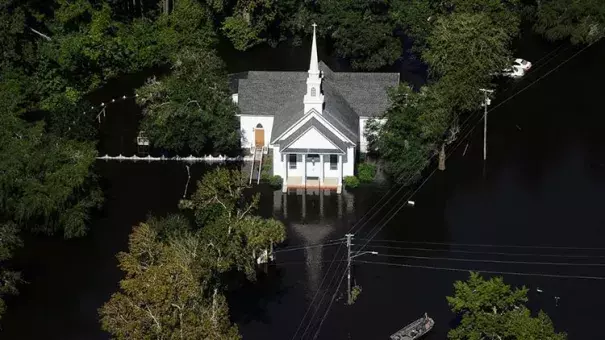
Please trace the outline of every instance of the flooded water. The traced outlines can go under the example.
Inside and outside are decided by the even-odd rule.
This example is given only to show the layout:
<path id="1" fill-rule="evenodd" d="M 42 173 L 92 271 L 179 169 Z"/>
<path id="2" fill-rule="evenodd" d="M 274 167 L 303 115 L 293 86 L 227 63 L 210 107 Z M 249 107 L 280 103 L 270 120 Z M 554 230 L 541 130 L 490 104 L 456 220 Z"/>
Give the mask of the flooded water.
<path id="1" fill-rule="evenodd" d="M 382 255 L 416 256 L 412 258 L 363 255 L 354 266 L 354 281 L 364 289 L 353 307 L 344 305 L 344 282 L 323 322 L 318 339 L 383 339 L 427 311 L 436 321 L 435 329 L 424 339 L 444 339 L 454 319 L 444 297 L 453 293 L 452 283 L 469 275 L 453 269 L 471 269 L 518 273 L 605 277 L 605 260 L 605 219 L 601 208 L 605 189 L 605 129 L 600 80 L 605 78 L 605 42 L 593 46 L 490 113 L 488 161 L 482 162 L 482 133 L 480 125 L 451 155 L 446 172 L 435 172 L 414 196 L 415 206 L 402 208 L 395 216 L 388 211 L 407 189 L 385 203 L 393 192 L 392 187 L 371 186 L 336 195 L 284 195 L 264 187 L 257 188 L 261 193 L 261 214 L 281 218 L 287 225 L 288 239 L 282 247 L 316 244 L 340 238 L 378 202 L 383 209 L 365 225 L 355 227 L 357 245 L 382 226 L 383 217 L 392 218 L 374 239 L 445 243 L 445 245 L 392 242 L 370 242 L 366 249 L 378 251 Z M 108 339 L 99 328 L 97 310 L 116 289 L 122 274 L 117 268 L 116 252 L 125 250 L 130 229 L 150 214 L 161 215 L 176 211 L 188 177 L 184 163 L 138 163 L 98 162 L 98 167 L 107 195 L 105 208 L 92 224 L 88 237 L 68 241 L 52 238 L 27 238 L 15 261 L 30 284 L 21 286 L 21 295 L 11 299 L 1 335 L 2 339 Z M 345 267 L 340 261 L 329 262 L 341 258 L 344 248 L 335 246 L 277 253 L 278 265 L 257 281 L 229 294 L 232 314 L 245 339 L 291 339 L 298 328 L 297 338 L 313 339 Z M 530 287 L 531 308 L 547 310 L 559 330 L 569 332 L 569 339 L 602 339 L 596 325 L 605 317 L 603 280 L 505 275 L 506 282 Z M 110 111 L 101 127 L 103 142 L 99 147 L 102 154 L 134 153 L 137 107 L 128 101 Z M 251 51 L 249 63 L 257 63 L 255 68 L 241 61 L 241 55 L 232 54 L 239 62 L 227 60 L 233 72 L 248 69 L 305 69 L 307 53 L 297 49 Z M 492 107 L 553 69 L 580 48 L 562 49 L 549 64 L 537 63 L 527 78 L 509 85 L 510 91 L 499 94 Z M 520 47 L 523 58 L 536 61 L 556 47 L 528 38 Z M 325 276 L 330 292 L 320 292 L 304 322 L 300 323 Z M 200 178 L 209 165 L 192 165 L 192 182 Z M 595 257 L 575 258 L 529 255 L 510 254 L 586 255 Z M 361 263 L 365 261 L 417 266 L 415 268 Z M 538 246 L 589 247 L 594 249 L 551 249 Z M 483 244 L 481 248 L 452 244 Z M 455 261 L 451 258 L 474 260 L 470 262 Z M 555 261 L 573 265 L 554 265 Z"/>

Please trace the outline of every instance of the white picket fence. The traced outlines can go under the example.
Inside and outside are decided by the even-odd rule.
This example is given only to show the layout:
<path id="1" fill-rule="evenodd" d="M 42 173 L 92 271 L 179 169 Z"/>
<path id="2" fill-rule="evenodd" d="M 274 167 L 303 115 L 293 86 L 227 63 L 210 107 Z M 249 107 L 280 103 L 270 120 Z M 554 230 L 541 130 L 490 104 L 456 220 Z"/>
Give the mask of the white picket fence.
<path id="1" fill-rule="evenodd" d="M 106 154 L 105 156 L 100 156 L 96 159 L 102 160 L 135 161 L 133 162 L 141 161 L 145 161 L 149 162 L 156 161 L 179 161 L 192 163 L 201 162 L 224 162 L 247 161 L 253 161 L 253 156 L 248 156 L 228 157 L 221 155 L 215 157 L 208 155 L 201 157 L 196 157 L 192 155 L 185 157 L 176 156 L 172 157 L 167 157 L 163 156 L 157 157 L 153 157 L 149 155 L 144 157 L 140 157 L 136 155 L 130 156 L 125 156 L 121 155 L 115 156 L 110 156 Z"/>

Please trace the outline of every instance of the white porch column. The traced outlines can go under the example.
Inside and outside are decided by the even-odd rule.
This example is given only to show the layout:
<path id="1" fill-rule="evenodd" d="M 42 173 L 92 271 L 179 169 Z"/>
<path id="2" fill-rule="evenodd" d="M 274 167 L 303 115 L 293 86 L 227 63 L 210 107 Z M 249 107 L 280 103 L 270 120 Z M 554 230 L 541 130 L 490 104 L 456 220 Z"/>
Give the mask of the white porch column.
<path id="1" fill-rule="evenodd" d="M 283 162 L 283 173 L 285 177 L 283 179 L 282 190 L 283 192 L 287 192 L 288 174 L 288 168 L 289 154 L 282 154 L 282 157 L 284 157 Z"/>
<path id="2" fill-rule="evenodd" d="M 342 159 L 342 155 L 338 155 L 338 171 L 337 169 L 338 174 L 337 193 L 341 193 L 342 187 L 342 180 L 343 180 L 342 176 L 343 168 Z"/>
<path id="3" fill-rule="evenodd" d="M 305 188 L 306 188 L 306 155 L 304 154 L 302 154 L 302 158 L 303 174 L 302 183 Z"/>
<path id="4" fill-rule="evenodd" d="M 319 178 L 320 188 L 323 187 L 324 179 L 324 155 L 322 154 L 320 154 L 320 176 Z"/>

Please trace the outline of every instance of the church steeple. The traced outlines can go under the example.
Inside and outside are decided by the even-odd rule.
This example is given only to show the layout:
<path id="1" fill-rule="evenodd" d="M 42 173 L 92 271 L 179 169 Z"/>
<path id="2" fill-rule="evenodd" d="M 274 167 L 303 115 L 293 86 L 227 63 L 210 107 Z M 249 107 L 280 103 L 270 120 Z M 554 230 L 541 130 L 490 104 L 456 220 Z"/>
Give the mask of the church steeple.
<path id="1" fill-rule="evenodd" d="M 320 72 L 317 52 L 316 33 L 316 23 L 313 24 L 313 35 L 311 56 L 310 65 L 308 72 L 307 85 L 307 91 L 304 97 L 304 114 L 307 114 L 312 108 L 321 114 L 322 112 L 324 97 L 321 88 L 321 83 L 322 81 Z"/>

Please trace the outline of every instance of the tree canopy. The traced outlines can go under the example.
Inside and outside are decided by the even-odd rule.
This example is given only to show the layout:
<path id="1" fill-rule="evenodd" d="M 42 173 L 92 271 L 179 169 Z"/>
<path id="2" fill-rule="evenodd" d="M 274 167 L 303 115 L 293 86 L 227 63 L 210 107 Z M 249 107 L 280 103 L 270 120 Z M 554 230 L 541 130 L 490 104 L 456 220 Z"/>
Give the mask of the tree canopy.
<path id="1" fill-rule="evenodd" d="M 137 102 L 144 106 L 144 117 L 141 123 L 141 129 L 145 131 L 153 146 L 176 151 L 190 150 L 197 153 L 203 152 L 212 153 L 232 153 L 239 145 L 238 124 L 235 114 L 237 109 L 231 100 L 227 82 L 227 76 L 224 71 L 222 61 L 211 51 L 186 50 L 180 53 L 171 74 L 160 79 L 152 78 L 141 88 L 137 90 Z"/>
<path id="2" fill-rule="evenodd" d="M 468 281 L 457 281 L 454 285 L 455 293 L 453 297 L 446 297 L 453 313 L 461 316 L 460 324 L 448 333 L 448 339 L 459 340 L 487 339 L 494 340 L 563 340 L 567 338 L 565 334 L 555 332 L 552 322 L 546 314 L 541 311 L 534 317 L 531 312 L 525 305 L 527 301 L 527 288 L 512 288 L 499 277 L 486 280 L 477 273 L 472 272 Z"/>
<path id="3" fill-rule="evenodd" d="M 103 328 L 119 339 L 148 338 L 173 339 L 240 339 L 237 329 L 229 320 L 228 307 L 222 292 L 226 285 L 225 274 L 232 271 L 244 272 L 249 279 L 254 280 L 256 276 L 256 261 L 261 252 L 270 249 L 272 244 L 282 242 L 285 237 L 285 228 L 282 223 L 272 219 L 264 219 L 252 214 L 257 204 L 257 198 L 243 199 L 242 195 L 246 185 L 241 172 L 219 168 L 206 174 L 198 184 L 198 189 L 191 199 L 182 201 L 180 205 L 185 209 L 193 209 L 197 217 L 195 225 L 191 225 L 187 219 L 178 215 L 160 219 L 153 218 L 135 227 L 130 237 L 129 251 L 119 254 L 120 267 L 126 274 L 126 278 L 120 282 L 120 290 L 99 310 Z"/>
<path id="4" fill-rule="evenodd" d="M 550 40 L 555 40 L 570 39 L 572 43 L 592 43 L 602 38 L 605 34 L 605 8 L 602 1 L 598 0 L 566 1 L 568 0 L 545 0 L 543 1 L 537 1 L 530 9 L 534 23 L 534 29 Z"/>

